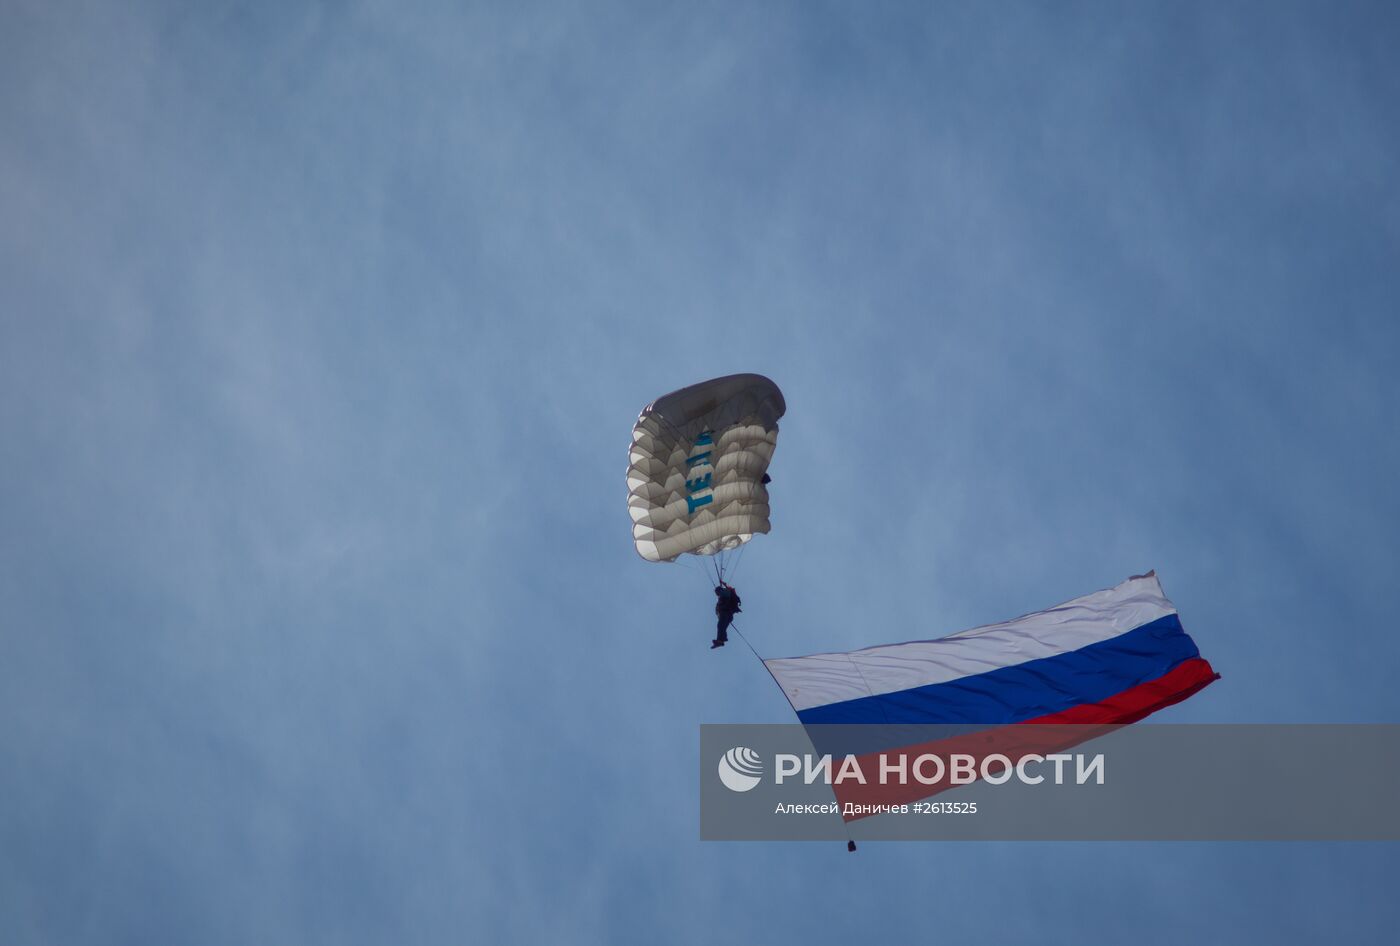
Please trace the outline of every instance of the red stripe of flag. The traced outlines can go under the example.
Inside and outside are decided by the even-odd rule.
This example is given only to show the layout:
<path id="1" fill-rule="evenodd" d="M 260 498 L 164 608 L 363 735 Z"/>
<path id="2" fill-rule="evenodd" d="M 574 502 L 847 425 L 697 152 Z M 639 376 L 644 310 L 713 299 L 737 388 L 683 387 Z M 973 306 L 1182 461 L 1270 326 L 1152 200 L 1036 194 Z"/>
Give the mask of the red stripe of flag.
<path id="1" fill-rule="evenodd" d="M 1008 757 L 1014 765 L 1028 755 L 1044 755 L 1061 751 L 1138 720 L 1195 694 L 1220 677 L 1205 659 L 1198 657 L 1185 660 L 1161 677 L 1136 686 L 1098 703 L 1083 705 L 1009 725 L 910 746 L 861 755 L 856 759 L 869 784 L 863 785 L 847 780 L 832 786 L 838 802 L 866 806 L 910 803 L 959 786 L 947 782 L 946 762 L 951 754 L 972 755 L 979 772 L 983 758 L 996 754 Z M 931 784 L 923 784 L 913 779 L 913 761 L 922 754 L 938 755 L 945 761 L 945 778 Z M 904 756 L 907 784 L 879 784 L 881 757 L 896 763 Z M 861 819 L 867 814 L 842 815 L 847 822 Z M 833 761 L 833 767 L 839 771 L 839 763 Z"/>

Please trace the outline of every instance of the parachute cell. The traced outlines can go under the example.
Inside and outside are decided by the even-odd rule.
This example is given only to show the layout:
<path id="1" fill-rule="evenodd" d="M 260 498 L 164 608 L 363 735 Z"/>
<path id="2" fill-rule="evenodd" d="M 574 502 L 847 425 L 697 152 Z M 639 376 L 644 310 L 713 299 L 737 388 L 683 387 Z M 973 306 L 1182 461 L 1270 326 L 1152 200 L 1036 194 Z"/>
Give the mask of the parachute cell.
<path id="1" fill-rule="evenodd" d="M 754 536 L 770 532 L 769 501 L 764 477 L 776 446 L 779 419 L 785 412 L 784 398 L 774 382 L 758 374 L 738 374 L 706 381 L 662 396 L 643 410 L 633 430 L 627 475 L 628 499 L 636 551 L 649 562 L 673 561 L 682 554 L 711 555 L 736 548 Z"/>

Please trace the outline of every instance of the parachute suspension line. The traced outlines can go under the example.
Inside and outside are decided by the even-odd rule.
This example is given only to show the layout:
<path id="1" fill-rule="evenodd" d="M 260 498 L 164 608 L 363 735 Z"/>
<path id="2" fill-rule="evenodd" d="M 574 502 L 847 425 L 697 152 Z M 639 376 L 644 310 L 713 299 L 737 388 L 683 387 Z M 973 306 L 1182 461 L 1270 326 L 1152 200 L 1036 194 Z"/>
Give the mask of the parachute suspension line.
<path id="1" fill-rule="evenodd" d="M 738 568 L 744 554 L 749 544 L 746 542 L 740 546 L 732 567 L 729 572 L 732 574 L 737 573 Z"/>
<path id="2" fill-rule="evenodd" d="M 678 558 L 675 563 L 683 566 L 688 572 L 696 575 L 700 578 L 706 589 L 708 591 L 711 587 L 708 575 L 703 565 L 698 563 L 694 563 L 686 558 Z"/>

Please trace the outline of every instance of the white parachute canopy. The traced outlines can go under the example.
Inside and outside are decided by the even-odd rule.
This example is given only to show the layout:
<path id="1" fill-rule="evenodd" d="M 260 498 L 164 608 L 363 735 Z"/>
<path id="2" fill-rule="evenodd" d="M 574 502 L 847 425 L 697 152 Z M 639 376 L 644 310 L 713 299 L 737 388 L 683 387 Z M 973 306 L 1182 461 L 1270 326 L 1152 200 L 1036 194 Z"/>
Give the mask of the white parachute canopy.
<path id="1" fill-rule="evenodd" d="M 648 562 L 673 561 L 683 554 L 712 555 L 741 546 L 756 534 L 770 532 L 768 492 L 763 481 L 776 446 L 779 419 L 785 412 L 784 398 L 775 383 L 759 374 L 737 374 L 699 383 L 665 395 L 643 410 L 633 430 L 627 475 L 628 501 L 636 550 Z"/>

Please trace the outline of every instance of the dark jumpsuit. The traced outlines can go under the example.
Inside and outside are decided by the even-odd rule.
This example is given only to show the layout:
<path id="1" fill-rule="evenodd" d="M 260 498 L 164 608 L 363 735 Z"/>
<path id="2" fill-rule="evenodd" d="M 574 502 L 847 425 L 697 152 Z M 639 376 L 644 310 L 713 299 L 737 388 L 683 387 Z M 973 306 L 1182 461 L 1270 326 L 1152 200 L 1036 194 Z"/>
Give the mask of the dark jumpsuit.
<path id="1" fill-rule="evenodd" d="M 717 618 L 717 632 L 716 641 L 722 644 L 727 642 L 727 629 L 732 622 L 735 613 L 741 611 L 741 600 L 736 592 L 732 587 L 724 586 L 715 587 L 717 599 L 715 607 Z"/>

